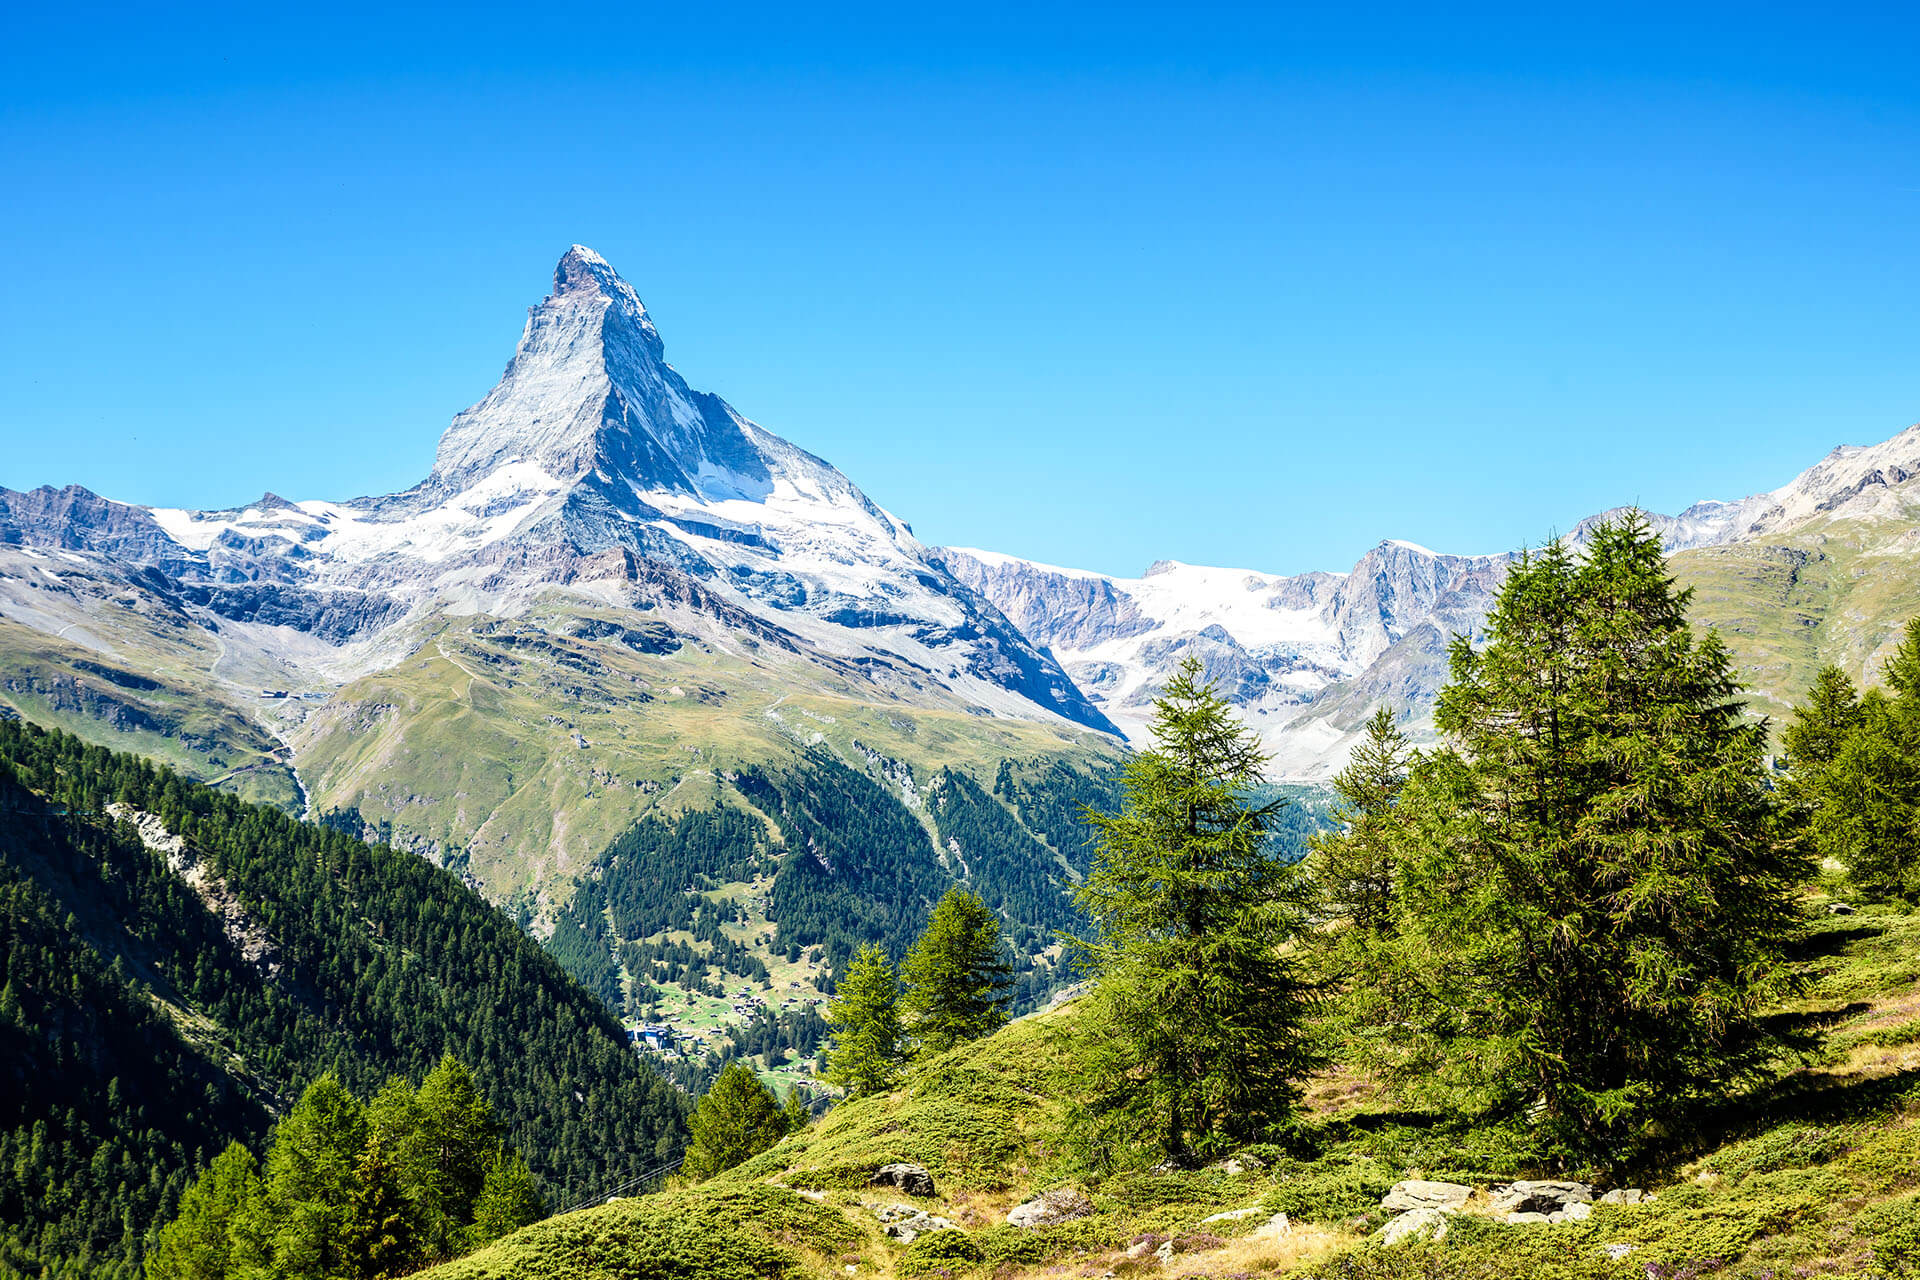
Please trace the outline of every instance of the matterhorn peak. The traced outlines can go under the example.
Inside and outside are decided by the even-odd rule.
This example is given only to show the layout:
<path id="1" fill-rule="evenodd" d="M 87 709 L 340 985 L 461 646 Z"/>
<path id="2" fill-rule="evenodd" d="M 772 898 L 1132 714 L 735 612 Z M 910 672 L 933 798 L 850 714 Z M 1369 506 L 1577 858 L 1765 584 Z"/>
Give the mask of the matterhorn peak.
<path id="1" fill-rule="evenodd" d="M 587 246 L 574 244 L 559 260 L 554 273 L 553 293 L 550 300 L 601 297 L 615 304 L 632 317 L 645 317 L 645 308 L 634 289 L 605 258 Z"/>

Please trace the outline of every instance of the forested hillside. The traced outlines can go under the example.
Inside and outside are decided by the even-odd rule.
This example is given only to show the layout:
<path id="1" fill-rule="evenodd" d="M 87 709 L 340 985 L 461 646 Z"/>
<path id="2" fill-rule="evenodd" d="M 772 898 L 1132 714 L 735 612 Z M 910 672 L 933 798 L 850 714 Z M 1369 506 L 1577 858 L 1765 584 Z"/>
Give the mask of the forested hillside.
<path id="1" fill-rule="evenodd" d="M 619 1181 L 683 1142 L 683 1105 L 676 1091 L 626 1047 L 612 1014 L 523 933 L 453 876 L 419 859 L 187 782 L 165 769 L 26 724 L 0 723 L 0 1090 L 0 1269 L 63 1275 L 133 1275 L 144 1232 L 167 1215 L 194 1171 L 234 1138 L 256 1145 L 304 1085 L 327 1071 L 368 1096 L 392 1075 L 421 1080 L 446 1052 L 459 1056 L 494 1103 L 508 1139 L 559 1199 Z"/>

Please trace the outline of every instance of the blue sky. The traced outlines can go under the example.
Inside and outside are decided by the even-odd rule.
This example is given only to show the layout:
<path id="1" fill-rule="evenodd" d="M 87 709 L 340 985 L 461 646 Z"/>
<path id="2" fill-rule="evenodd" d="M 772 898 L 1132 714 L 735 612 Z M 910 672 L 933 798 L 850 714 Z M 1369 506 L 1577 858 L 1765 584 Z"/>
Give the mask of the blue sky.
<path id="1" fill-rule="evenodd" d="M 39 6 L 10 15 L 0 76 L 0 485 L 77 482 L 129 501 L 221 507 L 273 490 L 297 498 L 393 490 L 421 478 L 448 418 L 488 390 L 568 243 L 594 245 L 636 284 L 688 380 L 839 466 L 923 537 L 1126 574 L 1160 557 L 1287 571 L 1344 567 L 1383 536 L 1476 553 L 1534 541 L 1594 510 L 1631 501 L 1661 509 L 1773 487 L 1838 443 L 1878 441 L 1920 418 L 1920 101 L 1910 74 L 1920 23 L 1909 8 L 1526 6 L 1396 8 L 954 6 L 933 15 L 889 6 L 714 6 L 249 12 Z"/>

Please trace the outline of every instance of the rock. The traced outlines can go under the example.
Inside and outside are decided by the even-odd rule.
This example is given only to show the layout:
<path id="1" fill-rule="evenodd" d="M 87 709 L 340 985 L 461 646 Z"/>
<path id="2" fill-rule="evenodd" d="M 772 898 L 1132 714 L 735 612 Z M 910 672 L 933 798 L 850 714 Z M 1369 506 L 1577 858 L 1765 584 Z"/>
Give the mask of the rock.
<path id="1" fill-rule="evenodd" d="M 1532 1213 L 1546 1215 L 1562 1209 L 1572 1203 L 1591 1203 L 1595 1197 L 1594 1188 L 1587 1184 L 1568 1181 L 1545 1180 L 1541 1181 L 1519 1181 L 1493 1189 L 1491 1207 L 1496 1214 L 1517 1214 Z"/>
<path id="2" fill-rule="evenodd" d="M 1083 1194 L 1070 1188 L 1060 1188 L 1047 1192 L 1010 1210 L 1006 1218 L 1008 1224 L 1028 1229 L 1053 1225 L 1087 1216 L 1093 1212 L 1093 1205 Z"/>
<path id="3" fill-rule="evenodd" d="M 1143 1239 L 1131 1245 L 1126 1251 L 1125 1256 L 1130 1259 L 1137 1260 L 1145 1257 L 1152 1252 L 1154 1247 L 1150 1239 Z"/>
<path id="4" fill-rule="evenodd" d="M 1239 1209 L 1217 1213 L 1201 1219 L 1200 1225 L 1229 1221 L 1236 1221 L 1253 1215 L 1263 1211 L 1258 1207 L 1248 1207 Z"/>
<path id="5" fill-rule="evenodd" d="M 1585 1220 L 1592 1215 L 1592 1204 L 1584 1202 L 1574 1202 L 1548 1214 L 1548 1221 L 1555 1224 Z"/>
<path id="6" fill-rule="evenodd" d="M 1849 916 L 1855 914 L 1855 908 L 1848 904 L 1840 902 L 1833 902 L 1828 904 L 1827 910 L 1831 916 Z"/>
<path id="7" fill-rule="evenodd" d="M 1652 1198 L 1640 1189 L 1616 1189 L 1607 1192 L 1599 1198 L 1598 1203 L 1612 1205 L 1631 1205 L 1640 1204 Z"/>
<path id="8" fill-rule="evenodd" d="M 1437 1241 L 1446 1238 L 1448 1211 L 1434 1207 L 1421 1207 L 1402 1212 L 1386 1224 L 1379 1233 L 1380 1243 L 1390 1246 L 1411 1238 L 1429 1238 Z"/>
<path id="9" fill-rule="evenodd" d="M 919 1197 L 931 1197 L 936 1194 L 934 1182 L 929 1172 L 924 1166 L 906 1163 L 896 1163 L 884 1166 L 877 1170 L 871 1180 L 871 1185 L 893 1187 L 908 1195 Z"/>
<path id="10" fill-rule="evenodd" d="M 946 1218 L 911 1209 L 910 1216 L 898 1218 L 888 1222 L 884 1229 L 884 1234 L 905 1244 L 912 1244 L 919 1236 L 941 1230 L 958 1229 L 956 1224 Z"/>
<path id="11" fill-rule="evenodd" d="M 1175 1252 L 1173 1241 L 1169 1240 L 1162 1244 L 1154 1252 L 1154 1256 L 1163 1264 L 1170 1262 Z"/>
<path id="12" fill-rule="evenodd" d="M 1604 1244 L 1603 1250 L 1610 1261 L 1617 1262 L 1622 1260 L 1635 1250 L 1637 1246 L 1630 1243 L 1616 1243 Z"/>
<path id="13" fill-rule="evenodd" d="M 1290 1233 L 1291 1225 L 1287 1214 L 1283 1212 L 1278 1212 L 1264 1224 L 1251 1233 L 1253 1237 L 1284 1237 Z"/>
<path id="14" fill-rule="evenodd" d="M 1507 1214 L 1504 1220 L 1509 1224 L 1516 1225 L 1542 1225 L 1550 1223 L 1550 1218 L 1546 1213 L 1530 1212 L 1515 1212 Z"/>
<path id="15" fill-rule="evenodd" d="M 1381 1208 L 1393 1213 L 1401 1213 L 1417 1209 L 1428 1208 L 1456 1211 L 1463 1207 L 1473 1194 L 1473 1188 L 1461 1184 L 1418 1180 L 1408 1180 L 1396 1184 L 1381 1202 Z"/>

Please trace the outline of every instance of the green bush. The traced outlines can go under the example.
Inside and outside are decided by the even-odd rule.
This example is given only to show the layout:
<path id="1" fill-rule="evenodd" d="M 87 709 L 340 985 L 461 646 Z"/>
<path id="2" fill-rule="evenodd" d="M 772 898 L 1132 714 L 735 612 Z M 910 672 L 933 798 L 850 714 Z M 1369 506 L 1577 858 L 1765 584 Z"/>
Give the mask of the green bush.
<path id="1" fill-rule="evenodd" d="M 1281 1175 L 1280 1185 L 1263 1197 L 1262 1206 L 1267 1213 L 1285 1212 L 1290 1218 L 1329 1223 L 1374 1210 L 1399 1177 L 1377 1162 L 1365 1160 L 1348 1163 L 1324 1163 L 1304 1166 Z"/>
<path id="2" fill-rule="evenodd" d="M 1814 1127 L 1794 1124 L 1779 1127 L 1752 1139 L 1724 1149 L 1707 1162 L 1708 1167 L 1737 1183 L 1753 1175 L 1824 1164 L 1846 1153 L 1857 1141 L 1858 1131 L 1851 1127 Z"/>
<path id="3" fill-rule="evenodd" d="M 786 1174 L 783 1180 L 786 1186 L 800 1190 L 837 1190 L 863 1188 L 870 1184 L 876 1166 L 864 1164 L 842 1165 L 798 1169 Z"/>
<path id="4" fill-rule="evenodd" d="M 1920 1196 L 1908 1196 L 1874 1206 L 1856 1217 L 1853 1226 L 1856 1234 L 1869 1240 L 1877 1273 L 1895 1280 L 1909 1280 L 1920 1275 Z"/>
<path id="5" fill-rule="evenodd" d="M 1030 1229 L 1001 1224 L 977 1231 L 973 1236 L 985 1253 L 986 1260 L 994 1264 L 1032 1265 L 1069 1254 L 1109 1248 L 1115 1244 L 1113 1228 L 1094 1219 L 1082 1219 L 1055 1225 Z"/>
<path id="6" fill-rule="evenodd" d="M 986 1260 L 987 1255 L 981 1246 L 965 1232 L 957 1229 L 943 1229 L 917 1237 L 901 1257 L 896 1268 L 897 1274 L 904 1277 L 922 1276 L 966 1270 Z"/>

